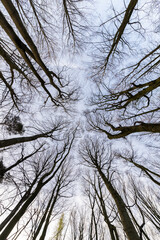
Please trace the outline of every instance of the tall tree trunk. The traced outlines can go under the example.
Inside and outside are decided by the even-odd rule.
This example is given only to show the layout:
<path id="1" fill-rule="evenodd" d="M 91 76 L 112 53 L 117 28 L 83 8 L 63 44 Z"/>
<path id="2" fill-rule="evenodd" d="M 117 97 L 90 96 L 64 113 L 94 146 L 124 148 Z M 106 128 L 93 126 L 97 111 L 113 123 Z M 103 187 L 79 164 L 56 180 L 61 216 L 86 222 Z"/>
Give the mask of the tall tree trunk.
<path id="1" fill-rule="evenodd" d="M 32 136 L 24 137 L 12 138 L 10 139 L 0 140 L 0 148 L 2 148 L 17 144 L 27 142 L 33 141 L 39 138 L 47 137 L 55 130 L 51 130 L 51 131 L 45 133 L 37 134 Z"/>
<path id="2" fill-rule="evenodd" d="M 118 210 L 121 220 L 124 230 L 129 240 L 140 240 L 140 237 L 139 237 L 137 232 L 131 220 L 127 211 L 126 206 L 123 200 L 119 194 L 114 188 L 110 182 L 106 177 L 100 168 L 101 167 L 97 167 L 97 169 L 108 190 L 112 196 L 117 206 Z"/>

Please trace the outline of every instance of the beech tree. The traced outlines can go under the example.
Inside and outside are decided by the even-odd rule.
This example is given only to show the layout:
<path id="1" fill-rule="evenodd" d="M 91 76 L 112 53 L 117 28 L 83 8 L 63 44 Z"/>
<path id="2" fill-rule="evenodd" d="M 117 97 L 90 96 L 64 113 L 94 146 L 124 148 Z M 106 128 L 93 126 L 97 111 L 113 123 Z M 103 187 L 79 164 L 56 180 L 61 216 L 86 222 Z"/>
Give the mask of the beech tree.
<path id="1" fill-rule="evenodd" d="M 123 181 L 121 178 L 119 172 L 123 173 L 118 167 L 113 164 L 113 161 L 117 161 L 110 147 L 105 144 L 104 139 L 98 140 L 89 139 L 84 142 L 82 147 L 80 153 L 85 165 L 92 169 L 93 169 L 94 173 L 87 180 L 90 186 L 91 187 L 87 189 L 93 189 L 93 191 L 89 190 L 88 191 L 89 196 L 95 196 L 99 207 L 110 232 L 111 239 L 117 239 L 126 235 L 128 240 L 129 239 L 146 239 L 150 239 L 151 236 L 149 232 L 150 227 L 145 225 L 147 221 L 146 215 L 149 210 L 146 211 L 138 199 L 136 192 L 139 192 L 138 188 L 136 184 L 136 178 L 135 174 L 130 171 L 133 175 L 133 180 L 128 179 L 128 182 L 125 177 Z M 117 211 L 117 215 L 115 215 L 116 225 L 120 219 L 120 226 L 122 226 L 124 232 L 122 233 L 116 230 L 116 227 L 112 224 L 108 214 L 107 214 L 109 203 L 109 199 L 107 198 L 107 194 L 103 195 L 103 191 L 104 185 L 107 190 L 112 200 Z M 156 238 L 156 230 L 153 225 L 155 235 L 152 236 Z M 144 190 L 144 196 L 147 195 L 147 191 Z M 133 183 L 132 187 L 128 186 L 131 182 Z M 131 196 L 131 189 L 135 189 L 133 190 Z M 153 190 L 153 196 L 156 196 Z M 110 218 L 112 215 L 110 213 Z"/>
<path id="2" fill-rule="evenodd" d="M 160 184 L 159 163 L 159 135 L 160 131 L 159 112 L 159 89 L 160 85 L 159 68 L 160 58 L 159 31 L 159 1 L 125 0 L 118 3 L 114 0 L 104 2 L 102 11 L 107 10 L 99 16 L 99 1 L 77 0 L 0 0 L 0 23 L 1 27 L 0 46 L 0 150 L 0 239 L 4 240 L 8 239 L 47 240 L 50 236 L 50 226 L 53 230 L 55 216 L 61 216 L 56 235 L 51 238 L 58 239 L 89 240 L 102 240 L 106 239 L 117 240 L 123 239 L 136 240 L 156 240 L 159 229 L 159 208 L 155 202 L 159 200 L 158 189 Z M 79 169 L 79 163 L 83 165 L 81 173 L 84 184 L 82 184 L 84 203 L 86 208 L 73 209 L 73 198 L 68 206 L 67 201 L 73 194 L 72 183 L 74 179 L 75 170 Z M 77 180 L 77 189 L 80 190 L 80 184 Z M 113 147 L 108 147 L 108 142 L 112 143 Z M 85 75 L 81 74 L 80 71 L 85 71 Z M 80 154 L 76 153 L 79 146 Z M 88 98 L 87 103 L 81 103 Z M 89 173 L 85 172 L 87 166 Z M 82 88 L 79 92 L 79 84 Z M 78 138 L 84 138 L 81 142 Z"/>
<path id="3" fill-rule="evenodd" d="M 160 79 L 158 74 L 159 70 L 159 33 L 157 29 L 158 25 L 157 19 L 152 20 L 152 15 L 156 14 L 159 8 L 157 1 L 151 2 L 147 0 L 143 6 L 143 1 L 137 1 L 131 0 L 119 10 L 113 3 L 113 15 L 101 24 L 99 40 L 97 47 L 97 61 L 93 76 L 94 81 L 96 81 L 96 90 L 94 95 L 91 99 L 91 103 L 94 108 L 95 114 L 90 116 L 89 121 L 92 128 L 106 134 L 109 139 L 114 139 L 123 138 L 134 133 L 160 133 L 159 114 L 159 107 L 156 100 L 158 97 Z M 148 38 L 152 39 L 149 43 Z"/>
<path id="4" fill-rule="evenodd" d="M 157 205 L 158 202 L 156 190 L 156 187 L 154 191 L 153 187 L 148 187 L 148 190 L 146 191 L 142 191 L 142 187 L 145 188 L 145 184 L 144 186 L 142 182 L 141 185 L 134 182 L 133 178 L 130 178 L 131 183 L 132 187 L 131 186 L 132 192 L 132 199 L 135 204 L 136 209 L 137 207 L 137 213 L 138 211 L 141 219 L 141 221 L 138 219 L 134 217 L 133 218 L 133 220 L 138 227 L 139 228 L 140 236 L 143 240 L 143 238 L 150 239 L 150 236 L 152 236 L 156 238 L 156 235 L 159 234 L 160 219 L 159 218 L 159 209 Z M 153 231 L 146 226 L 148 221 L 152 224 L 152 229 Z M 132 210 L 132 208 L 129 209 L 129 210 L 132 216 L 133 216 Z M 124 193 L 126 197 L 127 199 L 127 197 L 126 193 Z"/>
<path id="5" fill-rule="evenodd" d="M 71 174 L 68 169 L 67 171 L 68 158 L 74 138 L 74 134 L 71 139 L 69 139 L 60 147 L 55 147 L 54 151 L 49 154 L 42 152 L 40 156 L 36 156 L 37 160 L 33 160 L 34 154 L 30 160 L 30 167 L 25 164 L 21 166 L 19 164 L 20 171 L 19 176 L 13 178 L 17 191 L 11 183 L 11 192 L 16 193 L 12 197 L 13 201 L 10 207 L 3 206 L 3 213 L 5 217 L 0 226 L 1 232 L 1 239 L 6 239 L 6 238 L 18 223 L 21 218 L 22 218 L 26 211 L 42 190 L 45 186 L 51 184 L 51 182 L 54 187 L 51 193 L 50 199 L 48 199 L 48 204 L 46 201 L 45 206 L 46 210 L 38 222 L 37 229 L 31 239 L 36 239 L 39 233 L 39 231 L 43 229 L 41 233 L 41 239 L 44 239 L 45 237 L 49 222 L 53 209 L 58 199 L 59 199 L 61 190 L 64 192 L 64 188 L 68 186 L 69 182 L 73 180 L 67 177 Z M 9 216 L 5 216 L 7 211 Z M 28 173 L 26 172 L 28 168 Z M 17 230 L 16 234 L 19 232 Z"/>
<path id="6" fill-rule="evenodd" d="M 73 173 L 70 169 L 71 162 L 69 157 L 75 136 L 76 123 L 72 125 L 66 113 L 70 109 L 70 105 L 78 99 L 76 83 L 73 83 L 69 76 L 65 73 L 63 63 L 57 66 L 57 60 L 64 46 L 74 46 L 81 45 L 82 27 L 80 31 L 78 20 L 83 17 L 77 2 L 68 1 L 54 2 L 49 0 L 42 3 L 38 1 L 11 1 L 1 1 L 0 5 L 1 9 L 0 14 L 1 33 L 0 46 L 1 65 L 0 74 L 0 104 L 2 113 L 0 119 L 1 130 L 0 143 L 1 153 L 0 170 L 1 190 L 0 197 L 1 215 L 0 236 L 1 239 L 19 239 L 25 237 L 28 239 L 46 239 L 49 225 L 53 220 L 56 213 L 60 212 L 63 199 L 71 196 L 69 189 L 74 178 Z M 49 192 L 45 199 L 46 192 Z M 47 115 L 45 111 L 47 106 Z M 53 14 L 56 10 L 57 14 Z M 59 109 L 61 106 L 61 114 Z"/>
<path id="7" fill-rule="evenodd" d="M 132 221 L 130 218 L 126 208 L 126 206 L 122 198 L 112 184 L 109 172 L 107 173 L 109 174 L 104 173 L 103 164 L 105 164 L 104 161 L 103 157 L 104 151 L 104 147 L 101 149 L 100 150 L 97 144 L 99 144 L 98 143 L 88 142 L 83 150 L 82 155 L 83 159 L 87 162 L 97 170 L 105 185 L 112 196 L 115 202 L 118 209 L 118 210 L 125 233 L 126 232 L 128 239 L 132 240 L 133 239 L 140 239 Z"/>
<path id="8" fill-rule="evenodd" d="M 145 189 L 149 186 L 155 186 L 158 192 L 159 182 L 159 165 L 156 155 L 159 155 L 159 145 L 158 147 L 160 129 L 159 116 L 159 107 L 158 103 L 159 95 L 159 37 L 158 18 L 154 17 L 159 9 L 159 5 L 158 1 L 151 2 L 149 1 L 131 1 L 124 2 L 124 5 L 118 6 L 113 1 L 107 18 L 103 19 L 97 33 L 98 42 L 93 44 L 94 52 L 93 56 L 94 63 L 90 73 L 95 84 L 94 93 L 90 99 L 91 110 L 86 111 L 86 115 L 88 124 L 88 129 L 96 132 L 98 136 L 102 135 L 104 143 L 111 139 L 116 154 L 115 158 L 117 163 L 116 173 L 122 166 L 129 167 L 129 173 L 134 168 L 135 172 L 145 179 L 145 183 L 138 187 L 136 183 L 136 176 L 134 175 L 132 180 L 135 189 L 131 194 L 127 187 L 131 189 L 133 186 L 128 186 L 121 189 L 120 186 L 124 184 L 119 177 L 118 181 L 108 177 L 111 175 L 111 168 L 107 171 L 107 163 L 100 156 L 103 151 L 101 147 L 102 143 L 88 142 L 84 148 L 87 153 L 81 155 L 91 168 L 95 168 L 114 200 L 113 188 L 122 200 L 139 239 L 152 239 L 157 237 L 157 223 L 152 225 L 153 231 L 151 233 L 147 224 L 148 220 L 146 217 L 151 210 L 144 209 L 139 200 L 136 192 L 144 192 L 142 199 L 148 199 Z M 153 202 L 157 195 L 153 190 L 149 190 L 153 196 Z M 125 224 L 122 220 L 118 205 L 115 200 L 122 224 Z M 154 211 L 157 216 L 158 207 L 153 206 Z M 127 239 L 132 239 L 132 233 L 130 237 L 127 232 Z M 126 182 L 132 181 L 126 178 Z M 139 148 L 135 146 L 139 143 Z"/>
<path id="9" fill-rule="evenodd" d="M 55 3 L 49 0 L 42 4 L 37 1 L 28 0 L 24 4 L 24 1 L 1 1 L 0 23 L 2 28 L 0 52 L 3 64 L 3 68 L 0 73 L 2 97 L 1 100 L 2 107 L 7 105 L 11 108 L 15 108 L 21 111 L 25 109 L 27 103 L 33 100 L 35 94 L 43 97 L 41 101 L 45 106 L 49 101 L 54 107 L 60 106 L 66 109 L 68 104 L 77 100 L 77 87 L 68 76 L 63 75 L 63 67 L 56 67 L 56 57 L 64 42 L 70 43 L 74 46 L 80 45 L 83 28 L 79 23 L 79 19 L 83 20 L 83 14 L 78 6 L 79 2 L 69 1 L 62 1 Z M 63 42 L 59 41 L 62 36 L 63 38 Z M 51 14 L 56 11 L 56 15 Z"/>
<path id="10" fill-rule="evenodd" d="M 60 126 L 61 129 L 61 124 L 59 127 L 59 124 L 57 124 L 57 126 L 50 131 L 38 134 L 32 136 L 22 137 L 12 138 L 10 139 L 0 140 L 0 148 L 2 148 L 10 146 L 17 144 L 28 142 L 34 141 L 35 140 L 39 138 L 50 137 L 52 138 L 52 133 L 60 129 L 58 129 Z"/>
<path id="11" fill-rule="evenodd" d="M 62 232 L 60 232 L 61 234 L 58 239 L 64 239 L 83 240 L 87 239 L 92 240 L 90 239 L 99 240 L 104 240 L 108 236 L 108 232 L 106 230 L 104 226 L 103 221 L 100 217 L 100 216 L 99 212 L 94 209 L 94 211 L 89 208 L 88 203 L 89 202 L 86 202 L 86 206 L 81 207 L 77 205 L 73 207 L 68 218 L 65 214 L 64 216 L 64 220 L 65 219 Z M 57 234 L 54 234 L 52 239 L 56 239 Z M 59 224 L 61 219 L 60 217 Z"/>
<path id="12" fill-rule="evenodd" d="M 115 156 L 119 159 L 121 159 L 126 162 L 126 164 L 130 163 L 130 166 L 134 166 L 137 172 L 138 171 L 139 171 L 146 177 L 153 182 L 151 183 L 153 184 L 160 185 L 159 178 L 160 180 L 160 175 L 157 170 L 158 170 L 159 166 L 158 152 L 157 153 L 155 157 L 153 158 L 152 154 L 150 153 L 147 158 L 141 156 L 140 158 L 139 154 L 136 151 L 131 144 L 128 144 L 127 148 L 122 148 L 122 149 L 115 152 Z M 150 163 L 142 164 L 149 159 L 150 159 Z M 140 160 L 141 158 L 141 163 L 139 162 Z M 152 163 L 154 164 L 151 164 Z"/>
<path id="13" fill-rule="evenodd" d="M 111 237 L 110 238 L 113 240 L 119 240 L 119 234 L 117 230 L 119 228 L 115 226 L 115 222 L 117 218 L 117 211 L 114 206 L 114 204 L 110 198 L 109 200 L 109 196 L 104 189 L 104 185 L 100 178 L 99 177 L 95 171 L 92 177 L 92 174 L 88 175 L 85 179 L 85 192 L 89 200 L 90 206 L 92 213 L 92 217 L 91 226 L 90 230 L 91 236 L 96 234 L 96 239 L 100 239 L 97 237 L 102 237 L 99 231 L 98 230 L 98 226 L 100 222 L 104 223 L 105 222 L 107 226 L 108 227 L 106 228 L 104 224 L 104 229 L 106 229 L 106 235 Z M 96 220 L 97 211 L 99 213 L 97 221 Z M 108 228 L 109 231 L 107 233 L 107 228 Z M 103 218 L 99 217 L 103 215 Z M 94 233 L 95 230 L 95 234 Z"/>

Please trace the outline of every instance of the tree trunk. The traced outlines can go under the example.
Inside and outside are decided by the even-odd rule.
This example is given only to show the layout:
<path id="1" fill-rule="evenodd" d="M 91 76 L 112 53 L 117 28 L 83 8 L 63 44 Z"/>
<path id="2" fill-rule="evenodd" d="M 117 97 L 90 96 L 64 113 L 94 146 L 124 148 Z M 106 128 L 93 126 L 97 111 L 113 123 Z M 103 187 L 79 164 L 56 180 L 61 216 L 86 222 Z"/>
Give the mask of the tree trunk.
<path id="1" fill-rule="evenodd" d="M 123 200 L 116 190 L 114 188 L 110 182 L 106 177 L 99 167 L 97 167 L 97 169 L 108 190 L 112 196 L 117 206 L 118 210 L 121 220 L 124 230 L 129 240 L 140 240 L 140 237 L 139 237 L 137 232 L 127 212 L 127 210 L 125 204 Z"/>
<path id="2" fill-rule="evenodd" d="M 2 148 L 17 144 L 27 142 L 33 141 L 39 138 L 47 137 L 47 136 L 53 132 L 53 130 L 45 133 L 43 133 L 31 136 L 25 137 L 12 138 L 10 139 L 0 140 L 0 148 Z"/>

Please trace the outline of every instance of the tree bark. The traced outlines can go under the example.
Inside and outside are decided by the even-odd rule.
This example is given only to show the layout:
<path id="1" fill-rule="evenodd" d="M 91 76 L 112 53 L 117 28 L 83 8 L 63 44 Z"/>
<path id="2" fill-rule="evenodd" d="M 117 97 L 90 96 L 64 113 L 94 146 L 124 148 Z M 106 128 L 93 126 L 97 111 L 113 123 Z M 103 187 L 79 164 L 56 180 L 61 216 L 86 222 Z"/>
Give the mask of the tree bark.
<path id="1" fill-rule="evenodd" d="M 112 53 L 114 53 L 116 50 L 118 44 L 120 40 L 127 25 L 128 24 L 131 17 L 134 9 L 136 5 L 138 2 L 138 0 L 131 0 L 127 8 L 122 22 L 116 33 L 114 38 L 113 41 L 111 48 L 105 60 L 105 64 L 104 67 L 105 65 L 105 69 L 107 65 L 110 57 Z"/>
<path id="2" fill-rule="evenodd" d="M 0 148 L 8 147 L 9 146 L 22 143 L 27 142 L 33 141 L 39 138 L 48 137 L 49 137 L 49 136 L 54 130 L 44 133 L 38 134 L 32 136 L 24 137 L 14 138 L 2 140 L 0 140 Z"/>
<path id="3" fill-rule="evenodd" d="M 102 132 L 103 132 L 107 135 L 109 139 L 116 139 L 120 138 L 125 137 L 133 133 L 142 132 L 159 133 L 160 133 L 160 123 L 152 123 L 136 122 L 141 124 L 137 125 L 129 126 L 124 126 L 115 127 L 111 124 L 107 122 L 105 122 L 105 125 L 111 127 L 112 130 L 116 132 L 116 131 L 118 132 L 119 131 L 121 133 L 112 134 L 104 129 L 98 126 L 94 126 L 92 127 L 96 128 Z"/>
<path id="4" fill-rule="evenodd" d="M 20 17 L 18 12 L 14 6 L 11 0 L 2 0 L 2 3 L 8 12 L 14 23 L 22 36 L 30 48 L 34 56 L 34 58 L 39 65 L 41 67 L 48 77 L 50 81 L 50 82 L 54 88 L 58 90 L 59 93 L 61 93 L 61 91 L 57 85 L 53 82 L 53 79 L 52 74 L 57 78 L 59 77 L 54 73 L 49 71 L 46 66 L 43 62 L 38 52 L 38 50 L 30 36 L 27 31 Z"/>
<path id="5" fill-rule="evenodd" d="M 122 223 L 124 230 L 129 240 L 140 240 L 140 237 L 139 237 L 137 232 L 130 218 L 126 208 L 125 204 L 123 200 L 116 190 L 114 188 L 110 182 L 106 177 L 100 168 L 100 167 L 97 166 L 97 169 L 108 190 L 112 196 L 117 206 L 118 210 Z"/>

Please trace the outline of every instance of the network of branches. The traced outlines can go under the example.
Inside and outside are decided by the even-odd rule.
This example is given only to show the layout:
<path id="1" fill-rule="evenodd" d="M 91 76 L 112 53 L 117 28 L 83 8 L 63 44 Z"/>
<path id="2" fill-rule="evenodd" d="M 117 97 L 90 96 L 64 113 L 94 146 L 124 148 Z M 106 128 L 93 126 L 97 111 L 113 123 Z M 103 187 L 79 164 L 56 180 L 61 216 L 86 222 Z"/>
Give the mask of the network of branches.
<path id="1" fill-rule="evenodd" d="M 160 106 L 159 102 L 160 72 L 160 4 L 158 0 L 125 0 L 121 1 L 113 0 L 106 1 L 72 0 L 0 0 L 0 23 L 1 27 L 0 38 L 0 125 L 1 129 L 0 142 L 0 240 L 8 240 L 118 240 L 158 240 L 160 235 L 160 209 L 159 204 L 160 170 Z"/>

